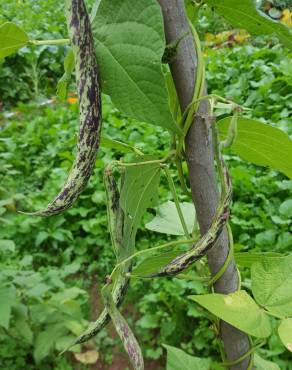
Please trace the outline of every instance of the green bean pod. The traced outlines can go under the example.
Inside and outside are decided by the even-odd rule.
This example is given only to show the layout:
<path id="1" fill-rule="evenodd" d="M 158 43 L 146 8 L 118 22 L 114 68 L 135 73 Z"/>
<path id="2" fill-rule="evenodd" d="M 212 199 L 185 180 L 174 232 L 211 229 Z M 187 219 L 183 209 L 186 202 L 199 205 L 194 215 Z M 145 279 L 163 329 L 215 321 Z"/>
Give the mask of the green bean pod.
<path id="1" fill-rule="evenodd" d="M 219 163 L 221 167 L 223 178 L 221 198 L 219 205 L 216 211 L 209 229 L 198 242 L 196 242 L 190 250 L 172 260 L 158 272 L 148 276 L 149 277 L 161 277 L 174 276 L 186 269 L 199 259 L 206 255 L 207 252 L 214 246 L 220 235 L 229 217 L 229 210 L 232 197 L 232 188 L 231 179 L 222 156 L 220 154 Z"/>
<path id="2" fill-rule="evenodd" d="M 94 169 L 97 151 L 99 147 L 102 115 L 101 110 L 101 97 L 98 79 L 98 71 L 93 38 L 91 28 L 89 17 L 83 0 L 65 0 L 66 12 L 66 17 L 70 40 L 74 55 L 79 106 L 80 127 L 77 148 L 77 155 L 67 180 L 62 189 L 54 199 L 48 204 L 46 208 L 33 214 L 42 216 L 51 216 L 62 212 L 70 207 L 84 189 Z"/>

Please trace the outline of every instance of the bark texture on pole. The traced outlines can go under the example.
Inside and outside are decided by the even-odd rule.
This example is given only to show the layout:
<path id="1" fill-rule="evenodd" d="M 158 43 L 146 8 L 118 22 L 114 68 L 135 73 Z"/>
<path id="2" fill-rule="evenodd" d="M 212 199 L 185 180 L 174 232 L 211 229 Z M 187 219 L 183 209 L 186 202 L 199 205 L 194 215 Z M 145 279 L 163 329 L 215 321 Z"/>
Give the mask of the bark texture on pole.
<path id="1" fill-rule="evenodd" d="M 206 100 L 201 103 L 197 114 L 189 131 L 185 142 L 187 163 L 188 165 L 192 195 L 196 210 L 201 233 L 204 234 L 209 228 L 219 200 L 214 163 L 213 148 L 209 114 L 209 105 Z M 162 9 L 166 38 L 166 42 L 170 43 L 177 40 L 188 32 L 188 36 L 183 38 L 178 47 L 177 57 L 170 65 L 171 71 L 182 111 L 183 112 L 192 99 L 196 74 L 197 60 L 195 48 L 185 11 L 183 0 L 158 0 Z M 246 353 L 250 347 L 248 336 L 222 320 L 220 328 L 220 334 L 224 344 L 227 360 L 232 361 L 237 359 Z M 208 254 L 208 261 L 212 276 L 218 272 L 226 259 L 229 250 L 227 229 L 225 228 L 216 244 Z M 234 260 L 233 258 L 224 274 L 214 285 L 215 292 L 227 294 L 236 291 L 238 284 L 238 277 Z M 248 357 L 239 364 L 231 366 L 231 370 L 247 370 L 250 358 Z"/>

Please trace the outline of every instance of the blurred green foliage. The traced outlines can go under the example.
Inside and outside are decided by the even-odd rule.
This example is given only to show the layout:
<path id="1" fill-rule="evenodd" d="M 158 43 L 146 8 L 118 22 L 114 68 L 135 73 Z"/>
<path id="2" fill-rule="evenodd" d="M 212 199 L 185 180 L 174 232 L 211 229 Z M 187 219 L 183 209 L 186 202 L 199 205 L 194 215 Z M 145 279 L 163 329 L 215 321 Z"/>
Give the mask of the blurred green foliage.
<path id="1" fill-rule="evenodd" d="M 42 208 L 57 192 L 65 180 L 74 158 L 77 130 L 77 105 L 67 103 L 63 104 L 47 99 L 55 94 L 56 82 L 63 72 L 62 64 L 66 47 L 52 47 L 34 49 L 24 48 L 18 55 L 7 58 L 0 66 L 0 101 L 5 108 L 0 116 L 0 259 L 0 286 L 9 298 L 5 306 L 0 304 L 0 311 L 8 317 L 8 326 L 0 322 L 0 368 L 5 370 L 42 369 L 68 370 L 85 368 L 70 354 L 60 357 L 55 356 L 74 336 L 79 334 L 96 316 L 101 304 L 96 291 L 112 268 L 113 259 L 107 227 L 105 198 L 102 176 L 103 166 L 113 159 L 119 159 L 120 153 L 101 148 L 97 159 L 95 172 L 88 186 L 74 207 L 61 215 L 46 219 L 18 214 L 17 210 L 37 210 Z M 158 359 L 162 356 L 162 342 L 179 347 L 196 356 L 217 358 L 218 342 L 205 313 L 184 297 L 190 294 L 207 292 L 202 283 L 167 279 L 151 282 L 133 281 L 124 307 L 129 321 L 135 331 L 147 358 Z M 292 134 L 290 118 L 292 109 L 291 55 L 279 46 L 260 47 L 247 44 L 232 48 L 206 49 L 207 75 L 209 90 L 253 109 L 252 116 L 274 124 Z M 229 154 L 228 159 L 234 184 L 234 199 L 231 222 L 234 234 L 236 251 L 276 251 L 285 253 L 291 250 L 292 181 L 270 170 L 252 166 Z M 67 36 L 61 1 L 7 1 L 3 6 L 0 22 L 6 20 L 16 21 L 34 38 L 50 38 Z M 108 98 L 104 96 L 103 111 L 103 131 L 107 136 L 135 145 L 146 153 L 155 151 L 163 156 L 169 145 L 169 135 L 161 129 L 124 118 L 113 106 Z M 287 351 L 274 334 L 261 352 L 266 358 L 277 362 L 282 370 L 292 370 Z M 104 330 L 87 348 L 97 349 L 103 363 L 110 362 L 116 343 Z M 201 33 L 221 31 L 226 26 L 207 12 L 201 19 Z M 138 248 L 160 243 L 161 237 L 142 228 L 137 234 Z M 162 181 L 159 193 L 160 203 L 171 198 Z M 243 273 L 243 284 L 248 290 L 250 282 L 248 271 Z M 206 262 L 202 261 L 197 267 L 207 274 Z"/>

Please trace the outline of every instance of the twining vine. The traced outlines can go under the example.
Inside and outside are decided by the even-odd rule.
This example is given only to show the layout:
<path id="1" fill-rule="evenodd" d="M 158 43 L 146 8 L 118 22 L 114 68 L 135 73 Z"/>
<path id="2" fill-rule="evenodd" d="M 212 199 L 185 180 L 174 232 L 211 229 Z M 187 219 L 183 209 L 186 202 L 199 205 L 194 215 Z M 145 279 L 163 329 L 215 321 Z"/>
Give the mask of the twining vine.
<path id="1" fill-rule="evenodd" d="M 111 318 L 135 369 L 144 369 L 143 359 L 137 342 L 126 322 L 116 308 L 122 303 L 127 291 L 132 267 L 135 256 L 135 228 L 129 219 L 130 215 L 125 215 L 121 205 L 120 194 L 113 174 L 115 170 L 129 166 L 142 166 L 144 172 L 148 166 L 155 177 L 162 169 L 165 174 L 172 192 L 179 217 L 187 239 L 176 243 L 193 244 L 189 250 L 171 260 L 157 272 L 143 278 L 154 278 L 170 276 L 174 276 L 181 273 L 202 257 L 213 247 L 221 233 L 229 217 L 232 194 L 231 180 L 219 146 L 216 139 L 217 164 L 221 182 L 221 199 L 209 229 L 198 241 L 193 240 L 189 234 L 186 225 L 180 206 L 170 171 L 167 163 L 169 158 L 175 158 L 181 183 L 186 190 L 181 164 L 184 156 L 183 151 L 184 139 L 196 113 L 200 100 L 208 97 L 203 97 L 204 81 L 204 65 L 198 36 L 194 27 L 190 24 L 198 58 L 198 65 L 195 88 L 192 101 L 182 116 L 180 123 L 183 135 L 173 138 L 175 150 L 162 160 L 145 160 L 142 156 L 138 162 L 130 163 L 113 163 L 104 170 L 104 180 L 107 197 L 108 223 L 114 252 L 117 260 L 117 264 L 111 275 L 106 278 L 106 284 L 102 291 L 105 307 L 95 323 L 83 334 L 76 339 L 72 345 L 83 343 L 95 336 L 108 322 Z M 66 0 L 66 15 L 70 39 L 75 62 L 77 89 L 79 98 L 80 120 L 80 126 L 77 157 L 67 181 L 63 188 L 53 201 L 44 210 L 34 213 L 43 216 L 48 216 L 59 213 L 70 207 L 85 187 L 92 172 L 94 165 L 99 142 L 101 127 L 101 100 L 98 79 L 98 71 L 89 17 L 83 0 Z M 168 64 L 175 55 L 179 43 L 183 36 L 173 45 L 168 46 L 161 61 Z M 224 146 L 228 146 L 234 135 L 235 129 L 230 133 L 228 141 Z M 126 189 L 125 179 L 122 175 L 122 189 Z M 236 125 L 236 120 L 233 120 L 232 127 Z"/>

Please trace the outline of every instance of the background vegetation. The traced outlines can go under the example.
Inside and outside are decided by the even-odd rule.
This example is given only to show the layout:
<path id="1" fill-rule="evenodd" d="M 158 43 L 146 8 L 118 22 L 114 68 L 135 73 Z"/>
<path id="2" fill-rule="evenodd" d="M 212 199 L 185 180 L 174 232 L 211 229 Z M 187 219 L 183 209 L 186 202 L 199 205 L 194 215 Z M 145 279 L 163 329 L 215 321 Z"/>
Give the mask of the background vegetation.
<path id="1" fill-rule="evenodd" d="M 103 282 L 102 277 L 111 270 L 113 258 L 107 228 L 105 198 L 102 176 L 103 166 L 114 158 L 118 158 L 120 153 L 102 149 L 99 153 L 94 174 L 87 188 L 73 208 L 61 215 L 46 219 L 16 214 L 17 209 L 37 210 L 56 194 L 65 179 L 74 157 L 77 127 L 77 106 L 74 94 L 70 94 L 66 102 L 61 102 L 55 98 L 56 83 L 63 73 L 62 64 L 67 47 L 45 46 L 40 48 L 23 48 L 17 55 L 6 58 L 0 65 L 0 222 L 0 368 L 4 370 L 71 369 L 95 368 L 126 369 L 127 362 L 110 326 L 97 336 L 96 340 L 62 357 L 56 355 L 96 317 L 102 305 L 97 290 Z M 201 11 L 199 30 L 204 43 L 209 90 L 251 108 L 253 116 L 282 128 L 291 136 L 292 88 L 291 54 L 277 43 L 261 38 L 252 42 L 245 32 L 231 29 L 209 11 Z M 205 312 L 183 297 L 188 294 L 207 292 L 202 283 L 167 279 L 147 283 L 133 280 L 124 310 L 139 339 L 148 362 L 147 369 L 163 368 L 164 360 L 163 343 L 179 347 L 196 356 L 217 358 L 218 343 Z M 292 249 L 292 183 L 276 172 L 247 164 L 230 154 L 228 160 L 234 184 L 234 198 L 231 221 L 236 251 L 271 251 L 285 253 Z M 54 0 L 9 1 L 2 5 L 0 21 L 11 20 L 21 25 L 35 38 L 49 39 L 67 36 L 62 2 Z M 163 153 L 169 140 L 168 134 L 161 129 L 138 122 L 131 124 L 115 108 L 105 95 L 103 101 L 103 129 L 106 135 L 138 146 L 146 153 L 154 150 Z M 291 358 L 275 334 L 260 352 L 268 359 L 274 360 L 284 370 L 292 369 Z M 288 2 L 270 2 L 262 3 L 268 15 L 276 16 L 288 23 Z M 157 243 L 162 238 L 142 228 L 138 234 L 138 247 Z M 247 271 L 243 276 L 243 286 L 247 289 L 251 288 Z M 161 187 L 160 200 L 167 200 L 171 196 Z M 204 261 L 198 268 L 207 269 Z"/>

